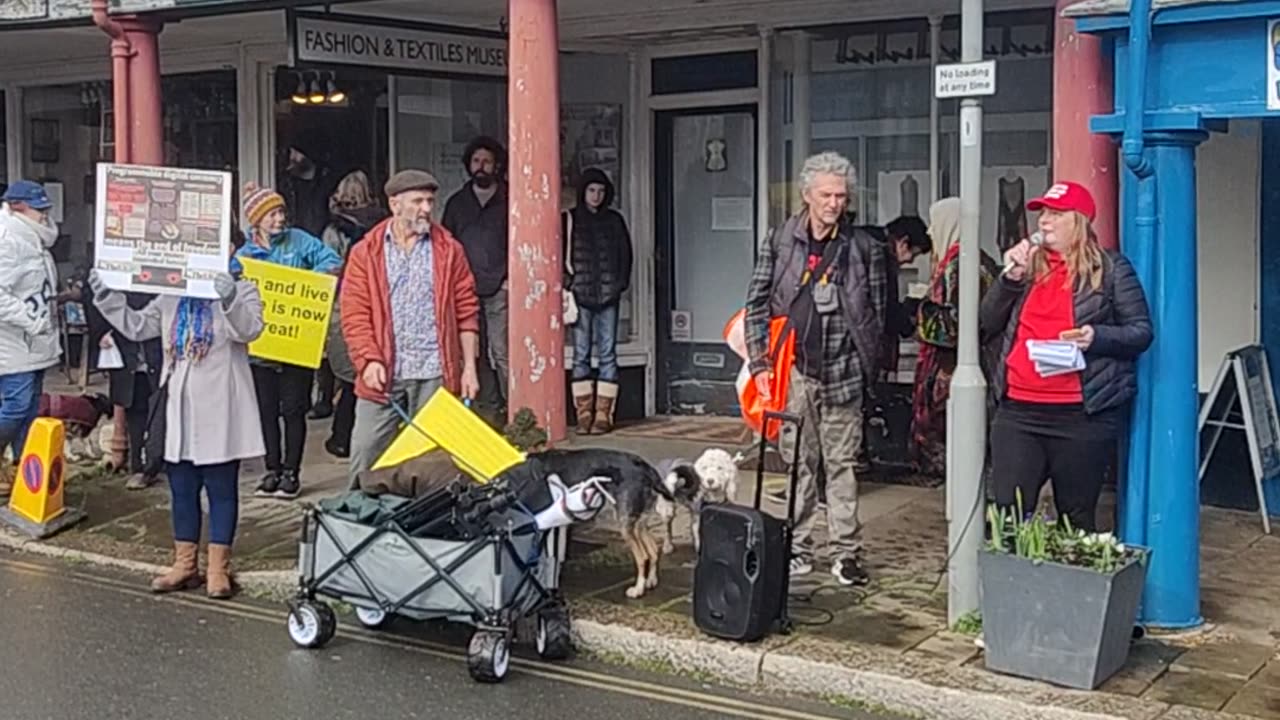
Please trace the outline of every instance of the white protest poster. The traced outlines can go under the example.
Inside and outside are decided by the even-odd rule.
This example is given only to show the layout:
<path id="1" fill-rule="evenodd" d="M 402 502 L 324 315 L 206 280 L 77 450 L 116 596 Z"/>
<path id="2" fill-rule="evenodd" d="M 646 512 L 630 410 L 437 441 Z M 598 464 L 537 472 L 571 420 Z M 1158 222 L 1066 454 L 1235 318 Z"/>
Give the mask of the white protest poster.
<path id="1" fill-rule="evenodd" d="M 114 290 L 216 298 L 212 280 L 216 273 L 225 272 L 229 263 L 232 178 L 228 172 L 102 163 L 98 165 L 95 212 L 95 266 L 106 285 Z"/>

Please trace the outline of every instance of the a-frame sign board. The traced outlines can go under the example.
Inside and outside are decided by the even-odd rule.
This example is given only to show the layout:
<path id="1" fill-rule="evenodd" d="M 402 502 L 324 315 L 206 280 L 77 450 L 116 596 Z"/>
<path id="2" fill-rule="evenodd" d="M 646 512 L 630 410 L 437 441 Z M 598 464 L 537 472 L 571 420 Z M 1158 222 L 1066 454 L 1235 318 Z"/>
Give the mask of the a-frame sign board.
<path id="1" fill-rule="evenodd" d="M 1199 426 L 1201 441 L 1201 458 L 1198 477 L 1201 482 L 1222 434 L 1227 430 L 1244 431 L 1246 435 L 1255 485 L 1264 532 L 1271 533 L 1269 516 L 1263 485 L 1266 479 L 1280 475 L 1280 422 L 1277 418 L 1276 401 L 1265 351 L 1261 346 L 1252 345 L 1228 353 L 1221 364 L 1210 392 L 1200 411 Z M 1209 439 L 1205 442 L 1205 431 L 1209 429 Z"/>

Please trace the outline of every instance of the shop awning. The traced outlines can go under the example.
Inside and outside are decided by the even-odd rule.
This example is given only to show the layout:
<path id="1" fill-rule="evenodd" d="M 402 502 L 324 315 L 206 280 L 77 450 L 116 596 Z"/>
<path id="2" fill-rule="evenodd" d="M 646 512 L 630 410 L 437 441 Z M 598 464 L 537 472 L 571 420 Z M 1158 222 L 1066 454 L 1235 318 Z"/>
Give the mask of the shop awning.
<path id="1" fill-rule="evenodd" d="M 314 0 L 198 0 L 113 0 L 111 14 L 160 14 L 170 20 L 214 14 L 229 14 L 243 12 L 255 12 L 314 4 Z M 85 0 L 4 0 L 0 5 L 0 30 L 52 26 L 76 26 L 91 22 L 90 3 Z M 357 0 L 330 0 L 330 4 L 340 4 L 361 1 Z"/>
<path id="2" fill-rule="evenodd" d="M 1065 17 L 1083 17 L 1109 15 L 1121 15 L 1129 13 L 1130 0 L 1084 0 L 1069 6 L 1062 12 Z M 1243 4 L 1249 0 L 1152 0 L 1153 11 L 1200 5 L 1212 5 Z"/>

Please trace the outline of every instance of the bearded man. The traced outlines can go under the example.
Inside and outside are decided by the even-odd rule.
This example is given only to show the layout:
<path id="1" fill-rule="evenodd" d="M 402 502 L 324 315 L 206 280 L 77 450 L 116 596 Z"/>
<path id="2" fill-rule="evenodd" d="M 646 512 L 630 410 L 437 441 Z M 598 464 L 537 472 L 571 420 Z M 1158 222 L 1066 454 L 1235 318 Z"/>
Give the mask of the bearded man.
<path id="1" fill-rule="evenodd" d="M 480 303 L 476 294 L 476 284 L 461 245 L 448 230 L 431 220 L 439 186 L 432 174 L 419 170 L 404 170 L 391 177 L 384 187 L 393 216 L 375 226 L 350 252 L 340 295 L 341 328 L 356 375 L 357 408 L 351 448 L 350 477 L 353 489 L 361 472 L 368 471 L 397 435 L 402 420 L 398 409 L 413 417 L 440 386 L 463 398 L 474 398 L 478 390 L 476 363 L 480 325 Z"/>
<path id="2" fill-rule="evenodd" d="M 486 372 L 482 381 L 480 405 L 497 418 L 508 396 L 509 366 L 508 336 L 508 189 L 505 180 L 506 152 L 496 139 L 482 136 L 474 139 L 468 144 L 461 158 L 470 180 L 448 199 L 441 222 L 461 243 L 475 279 L 475 289 L 483 308 L 480 353 L 486 361 L 480 369 Z"/>

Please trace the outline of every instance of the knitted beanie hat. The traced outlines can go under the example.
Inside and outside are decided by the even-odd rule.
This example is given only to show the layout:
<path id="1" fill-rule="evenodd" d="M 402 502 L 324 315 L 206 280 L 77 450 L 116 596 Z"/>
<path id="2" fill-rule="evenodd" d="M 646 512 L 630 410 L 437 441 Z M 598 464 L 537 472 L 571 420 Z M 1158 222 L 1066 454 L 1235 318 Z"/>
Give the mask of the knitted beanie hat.
<path id="1" fill-rule="evenodd" d="M 252 227 L 256 227 L 272 210 L 285 207 L 284 197 L 277 192 L 268 188 L 263 188 L 251 181 L 244 186 L 241 204 L 248 224 Z"/>

